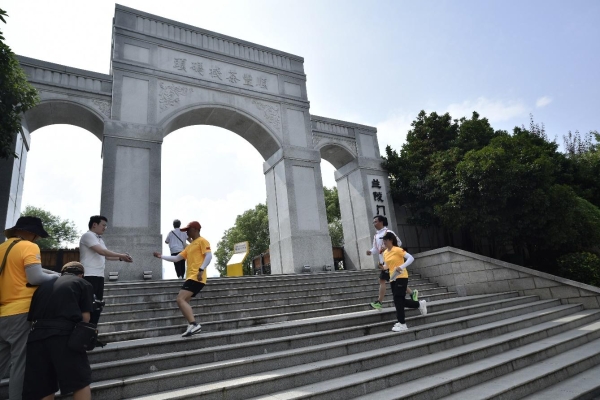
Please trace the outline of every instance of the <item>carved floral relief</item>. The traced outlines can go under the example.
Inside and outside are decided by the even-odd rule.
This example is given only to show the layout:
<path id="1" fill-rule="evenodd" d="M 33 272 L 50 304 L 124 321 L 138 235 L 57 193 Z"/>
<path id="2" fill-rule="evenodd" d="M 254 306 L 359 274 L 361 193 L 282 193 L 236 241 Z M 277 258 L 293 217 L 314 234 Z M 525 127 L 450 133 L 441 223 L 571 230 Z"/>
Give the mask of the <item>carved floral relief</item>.
<path id="1" fill-rule="evenodd" d="M 180 96 L 187 96 L 193 92 L 193 88 L 184 87 L 168 83 L 162 82 L 161 81 L 160 85 L 159 99 L 160 109 L 165 110 L 169 108 L 178 105 L 180 101 Z"/>

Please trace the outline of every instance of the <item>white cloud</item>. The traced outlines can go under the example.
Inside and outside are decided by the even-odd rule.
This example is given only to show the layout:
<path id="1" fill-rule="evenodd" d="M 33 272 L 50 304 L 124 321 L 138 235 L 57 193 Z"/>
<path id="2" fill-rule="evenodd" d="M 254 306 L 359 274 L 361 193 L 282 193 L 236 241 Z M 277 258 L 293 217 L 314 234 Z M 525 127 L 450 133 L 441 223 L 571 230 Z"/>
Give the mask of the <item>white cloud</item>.
<path id="1" fill-rule="evenodd" d="M 406 113 L 405 114 L 397 113 L 385 120 L 376 124 L 379 147 L 381 156 L 385 156 L 385 148 L 387 145 L 391 146 L 394 150 L 399 151 L 406 140 L 407 133 L 411 128 L 411 124 L 415 117 L 417 116 L 418 112 Z"/>
<path id="2" fill-rule="evenodd" d="M 523 101 L 519 100 L 510 100 L 506 101 L 489 99 L 485 97 L 478 97 L 475 101 L 467 100 L 461 103 L 454 103 L 449 105 L 444 112 L 448 112 L 454 119 L 459 119 L 463 117 L 471 118 L 473 111 L 477 111 L 481 117 L 487 118 L 491 123 L 507 121 L 519 117 L 526 116 L 530 111 Z"/>
<path id="3" fill-rule="evenodd" d="M 536 107 L 538 108 L 542 108 L 546 106 L 552 102 L 554 100 L 550 97 L 548 96 L 544 96 L 539 98 L 538 98 L 536 102 Z"/>

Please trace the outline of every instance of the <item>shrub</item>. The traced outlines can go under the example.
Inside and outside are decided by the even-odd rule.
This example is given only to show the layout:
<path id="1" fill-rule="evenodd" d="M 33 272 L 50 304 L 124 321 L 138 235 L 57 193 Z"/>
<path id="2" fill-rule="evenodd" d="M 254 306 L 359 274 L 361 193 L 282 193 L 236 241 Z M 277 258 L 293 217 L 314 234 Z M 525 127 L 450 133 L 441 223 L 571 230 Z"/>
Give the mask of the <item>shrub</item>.
<path id="1" fill-rule="evenodd" d="M 558 258 L 557 262 L 560 269 L 561 276 L 576 281 L 594 286 L 600 286 L 600 257 L 594 253 L 584 252 L 565 254 Z"/>

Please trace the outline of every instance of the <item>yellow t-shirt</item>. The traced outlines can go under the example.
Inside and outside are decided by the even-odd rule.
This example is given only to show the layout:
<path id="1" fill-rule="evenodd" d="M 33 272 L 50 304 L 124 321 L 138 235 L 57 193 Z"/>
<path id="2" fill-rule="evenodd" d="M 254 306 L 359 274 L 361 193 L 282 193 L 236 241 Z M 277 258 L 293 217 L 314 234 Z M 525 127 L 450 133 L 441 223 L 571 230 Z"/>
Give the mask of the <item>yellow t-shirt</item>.
<path id="1" fill-rule="evenodd" d="M 11 249 L 8 255 L 6 265 L 0 277 L 0 317 L 10 316 L 29 312 L 31 299 L 37 287 L 26 287 L 27 281 L 25 270 L 25 266 L 33 264 L 41 264 L 40 248 L 34 243 L 26 240 L 22 240 Z M 19 238 L 10 238 L 0 245 L 0 264 L 3 259 L 10 244 Z"/>
<path id="2" fill-rule="evenodd" d="M 404 249 L 395 246 L 390 250 L 385 250 L 383 254 L 385 263 L 389 268 L 390 276 L 393 276 L 395 268 L 404 264 L 405 260 L 404 257 L 406 253 Z M 405 268 L 400 275 L 395 278 L 408 278 L 408 270 Z"/>
<path id="3" fill-rule="evenodd" d="M 207 271 L 205 269 L 202 275 L 202 279 L 199 281 L 197 276 L 200 268 L 205 260 L 206 254 L 211 252 L 210 243 L 202 237 L 198 237 L 181 252 L 178 254 L 187 260 L 187 268 L 186 279 L 194 280 L 199 282 L 206 283 L 207 279 Z"/>

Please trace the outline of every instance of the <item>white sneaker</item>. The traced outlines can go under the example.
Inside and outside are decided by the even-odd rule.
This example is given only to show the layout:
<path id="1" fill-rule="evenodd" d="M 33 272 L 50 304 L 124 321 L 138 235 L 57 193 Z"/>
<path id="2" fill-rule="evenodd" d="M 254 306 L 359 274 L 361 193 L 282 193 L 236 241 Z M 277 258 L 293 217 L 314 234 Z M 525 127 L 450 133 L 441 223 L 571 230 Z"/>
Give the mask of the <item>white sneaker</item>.
<path id="1" fill-rule="evenodd" d="M 408 328 L 406 324 L 403 324 L 397 323 L 393 326 L 392 331 L 396 332 L 400 332 L 408 330 Z"/>
<path id="2" fill-rule="evenodd" d="M 194 324 L 189 324 L 186 330 L 181 336 L 184 337 L 188 337 L 201 332 L 201 326 L 200 324 L 192 325 Z"/>
<path id="3" fill-rule="evenodd" d="M 419 310 L 422 316 L 427 314 L 427 308 L 426 301 L 424 300 L 420 300 L 419 303 Z"/>

